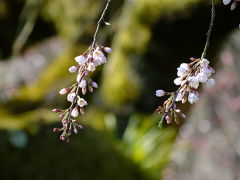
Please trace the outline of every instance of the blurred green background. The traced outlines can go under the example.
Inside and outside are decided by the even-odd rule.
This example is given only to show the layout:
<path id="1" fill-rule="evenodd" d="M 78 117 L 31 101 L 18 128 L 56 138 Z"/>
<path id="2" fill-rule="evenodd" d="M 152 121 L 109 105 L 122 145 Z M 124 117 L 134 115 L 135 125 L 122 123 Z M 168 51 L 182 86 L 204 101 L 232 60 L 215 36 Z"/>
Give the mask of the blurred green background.
<path id="1" fill-rule="evenodd" d="M 157 124 L 161 117 L 155 111 L 156 107 L 162 103 L 163 99 L 155 97 L 155 89 L 176 90 L 173 80 L 176 76 L 176 69 L 180 63 L 187 62 L 189 57 L 200 57 L 203 49 L 210 20 L 210 0 L 112 0 L 105 19 L 111 26 L 102 25 L 98 37 L 98 43 L 113 48 L 113 53 L 109 55 L 107 64 L 97 70 L 92 78 L 98 82 L 99 88 L 92 94 L 87 94 L 86 98 L 89 103 L 86 115 L 77 118 L 86 127 L 78 134 L 72 136 L 68 144 L 59 140 L 58 134 L 52 132 L 53 127 L 61 126 L 57 114 L 52 113 L 50 109 L 68 107 L 65 97 L 59 95 L 57 91 L 74 83 L 75 75 L 68 74 L 68 68 L 74 64 L 74 57 L 84 52 L 91 43 L 98 19 L 107 1 L 98 0 L 0 0 L 0 179 L 61 179 L 102 180 L 139 180 L 174 179 L 191 180 L 238 179 L 240 174 L 239 112 L 240 108 L 239 56 L 240 48 L 240 34 L 238 28 L 240 21 L 239 6 L 233 13 L 219 1 L 216 1 L 216 21 L 207 57 L 217 71 L 216 76 L 217 84 L 213 90 L 201 90 L 201 101 L 191 108 L 187 105 L 181 107 L 189 118 L 179 125 L 164 125 L 163 129 L 158 129 Z"/>

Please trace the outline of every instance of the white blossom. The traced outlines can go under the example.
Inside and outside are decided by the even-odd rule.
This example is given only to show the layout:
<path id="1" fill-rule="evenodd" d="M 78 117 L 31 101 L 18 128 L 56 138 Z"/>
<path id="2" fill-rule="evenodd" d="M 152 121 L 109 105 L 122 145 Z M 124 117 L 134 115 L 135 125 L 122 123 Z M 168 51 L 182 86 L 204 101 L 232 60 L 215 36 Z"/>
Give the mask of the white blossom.
<path id="1" fill-rule="evenodd" d="M 188 79 L 190 87 L 197 89 L 199 85 L 199 81 L 197 77 L 193 76 L 189 77 Z"/>
<path id="2" fill-rule="evenodd" d="M 199 73 L 198 73 L 197 77 L 199 81 L 199 82 L 204 83 L 208 80 L 208 77 L 205 73 L 201 72 Z"/>
<path id="3" fill-rule="evenodd" d="M 209 88 L 213 87 L 215 85 L 216 81 L 213 79 L 208 79 L 206 83 L 206 87 Z"/>
<path id="4" fill-rule="evenodd" d="M 89 63 L 87 69 L 87 70 L 92 72 L 96 69 L 94 63 Z"/>
<path id="5" fill-rule="evenodd" d="M 80 84 L 79 85 L 80 88 L 86 88 L 87 84 L 86 80 L 81 80 Z"/>
<path id="6" fill-rule="evenodd" d="M 181 77 L 186 75 L 189 69 L 189 67 L 187 63 L 183 63 L 180 65 L 181 66 L 177 68 L 178 72 L 177 71 L 177 75 Z"/>
<path id="7" fill-rule="evenodd" d="M 179 77 L 174 80 L 174 84 L 179 85 L 183 84 L 181 83 L 183 82 L 181 77 Z"/>
<path id="8" fill-rule="evenodd" d="M 76 66 L 72 66 L 69 68 L 69 72 L 72 73 L 76 72 L 77 68 Z"/>
<path id="9" fill-rule="evenodd" d="M 67 99 L 69 102 L 73 102 L 76 96 L 77 96 L 75 92 L 70 92 L 67 97 Z"/>
<path id="10" fill-rule="evenodd" d="M 77 102 L 80 107 L 83 107 L 87 105 L 87 102 L 82 98 L 78 98 L 78 101 Z"/>
<path id="11" fill-rule="evenodd" d="M 82 55 L 75 57 L 76 62 L 80 65 L 84 64 L 85 63 L 87 59 Z"/>
<path id="12" fill-rule="evenodd" d="M 72 110 L 71 114 L 73 117 L 77 117 L 79 113 L 78 111 L 78 107 L 76 107 Z"/>
<path id="13" fill-rule="evenodd" d="M 106 58 L 104 54 L 98 49 L 94 51 L 93 54 L 93 61 L 95 66 L 98 66 L 104 63 L 106 63 Z"/>
<path id="14" fill-rule="evenodd" d="M 104 47 L 104 51 L 107 53 L 111 53 L 112 51 L 113 50 L 109 47 Z"/>
<path id="15" fill-rule="evenodd" d="M 192 104 L 196 103 L 199 99 L 198 95 L 196 93 L 190 92 L 188 96 L 188 100 L 190 104 Z"/>
<path id="16" fill-rule="evenodd" d="M 206 59 L 204 58 L 202 59 L 201 59 L 200 63 L 201 67 L 204 67 L 202 68 L 207 67 L 208 67 L 209 63 L 210 62 Z"/>
<path id="17" fill-rule="evenodd" d="M 161 97 L 165 95 L 165 91 L 161 89 L 157 90 L 156 91 L 156 95 L 157 97 Z"/>

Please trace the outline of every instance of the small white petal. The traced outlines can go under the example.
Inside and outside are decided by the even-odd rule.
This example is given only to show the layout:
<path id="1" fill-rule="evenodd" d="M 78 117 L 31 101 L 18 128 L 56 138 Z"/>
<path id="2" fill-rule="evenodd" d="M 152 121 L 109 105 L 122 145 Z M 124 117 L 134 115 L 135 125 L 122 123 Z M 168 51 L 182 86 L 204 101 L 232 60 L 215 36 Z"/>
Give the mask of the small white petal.
<path id="1" fill-rule="evenodd" d="M 103 64 L 107 62 L 107 60 L 105 56 L 103 56 L 99 58 L 100 62 Z"/>
<path id="2" fill-rule="evenodd" d="M 161 97 L 165 95 L 165 91 L 161 89 L 157 90 L 156 89 L 156 94 L 154 94 L 158 97 Z"/>
<path id="3" fill-rule="evenodd" d="M 86 62 L 86 58 L 82 55 L 75 57 L 76 62 L 80 65 L 84 64 Z"/>
<path id="4" fill-rule="evenodd" d="M 77 68 L 76 66 L 72 66 L 69 68 L 69 72 L 72 73 L 76 72 Z"/>
<path id="5" fill-rule="evenodd" d="M 183 97 L 183 95 L 180 91 L 177 95 L 176 99 L 174 100 L 177 101 L 182 101 Z"/>
<path id="6" fill-rule="evenodd" d="M 201 69 L 201 72 L 208 76 L 209 78 L 211 76 L 214 71 L 213 68 L 205 67 Z"/>
<path id="7" fill-rule="evenodd" d="M 185 69 L 186 70 L 190 69 L 189 68 L 189 64 L 185 63 L 182 63 L 180 66 L 180 67 Z"/>
<path id="8" fill-rule="evenodd" d="M 208 77 L 205 73 L 201 72 L 199 73 L 198 73 L 197 77 L 199 81 L 199 82 L 204 83 L 208 80 Z"/>
<path id="9" fill-rule="evenodd" d="M 213 79 L 208 79 L 206 83 L 206 87 L 209 88 L 213 87 L 215 85 L 216 81 Z"/>
<path id="10" fill-rule="evenodd" d="M 188 98 L 189 103 L 192 104 L 196 103 L 199 99 L 199 97 L 194 93 L 189 93 Z"/>
<path id="11" fill-rule="evenodd" d="M 99 59 L 95 58 L 93 61 L 95 66 L 96 67 L 100 65 L 101 65 L 101 63 Z"/>
<path id="12" fill-rule="evenodd" d="M 197 89 L 199 85 L 199 81 L 197 77 L 193 76 L 191 77 L 188 78 L 188 79 L 190 87 Z"/>
<path id="13" fill-rule="evenodd" d="M 177 78 L 174 80 L 174 84 L 179 85 L 182 83 L 182 82 L 181 78 Z"/>
<path id="14" fill-rule="evenodd" d="M 98 49 L 93 52 L 93 57 L 94 59 L 97 58 L 104 56 L 103 52 Z"/>

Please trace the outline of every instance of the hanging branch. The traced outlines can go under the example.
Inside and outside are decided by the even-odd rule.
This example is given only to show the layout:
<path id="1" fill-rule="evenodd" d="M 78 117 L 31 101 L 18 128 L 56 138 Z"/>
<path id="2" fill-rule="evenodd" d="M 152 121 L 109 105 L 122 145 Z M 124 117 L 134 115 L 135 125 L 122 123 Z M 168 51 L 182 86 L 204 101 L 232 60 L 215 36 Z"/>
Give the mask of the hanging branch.
<path id="1" fill-rule="evenodd" d="M 98 22 L 97 23 L 96 31 L 95 32 L 93 37 L 93 41 L 91 47 L 92 48 L 94 48 L 95 42 L 96 44 L 96 39 L 99 29 L 101 23 L 104 19 L 104 17 L 106 13 L 109 6 L 109 4 L 111 0 L 108 0 L 104 9 L 102 13 Z"/>
<path id="2" fill-rule="evenodd" d="M 166 95 L 171 96 L 164 102 L 163 106 L 159 106 L 157 109 L 158 113 L 162 115 L 159 125 L 161 127 L 163 122 L 166 121 L 168 124 L 174 121 L 179 124 L 180 119 L 185 119 L 186 115 L 182 113 L 180 109 L 177 109 L 176 102 L 181 101 L 184 105 L 187 101 L 191 104 L 196 103 L 199 99 L 199 94 L 197 90 L 201 82 L 207 88 L 212 87 L 215 83 L 214 79 L 210 78 L 215 71 L 212 67 L 209 66 L 209 60 L 205 59 L 210 40 L 211 35 L 214 24 L 215 16 L 215 5 L 214 0 L 211 0 L 212 7 L 211 10 L 211 19 L 209 28 L 207 34 L 207 39 L 202 53 L 201 58 L 190 58 L 191 63 L 182 63 L 177 69 L 177 75 L 178 77 L 174 80 L 174 84 L 181 86 L 174 92 L 165 92 L 164 90 L 160 89 L 156 91 L 156 96 L 161 97 Z"/>
<path id="3" fill-rule="evenodd" d="M 85 53 L 79 56 L 75 57 L 76 65 L 69 68 L 69 73 L 73 73 L 77 72 L 76 82 L 69 87 L 61 89 L 58 93 L 62 95 L 67 94 L 67 101 L 71 102 L 70 107 L 64 110 L 56 109 L 51 110 L 56 113 L 60 113 L 60 117 L 62 120 L 62 127 L 53 129 L 54 132 L 63 132 L 60 136 L 60 140 L 63 140 L 69 142 L 69 137 L 73 133 L 71 132 L 78 133 L 78 130 L 83 129 L 83 126 L 77 123 L 77 122 L 74 118 L 78 117 L 79 114 L 85 114 L 84 107 L 88 105 L 87 101 L 81 96 L 86 95 L 87 91 L 93 92 L 94 88 L 98 88 L 98 84 L 92 80 L 88 75 L 93 72 L 99 66 L 107 62 L 107 59 L 104 53 L 111 53 L 112 51 L 110 47 L 99 46 L 96 42 L 97 34 L 99 30 L 100 25 L 104 19 L 104 17 L 109 6 L 110 0 L 108 0 L 97 24 L 96 30 L 93 37 L 93 41 L 91 45 Z"/>
<path id="4" fill-rule="evenodd" d="M 207 38 L 204 48 L 201 58 L 201 59 L 205 58 L 207 50 L 208 49 L 211 35 L 214 24 L 215 18 L 215 4 L 214 0 L 211 0 L 212 5 L 211 14 L 211 19 L 208 32 L 207 33 Z"/>

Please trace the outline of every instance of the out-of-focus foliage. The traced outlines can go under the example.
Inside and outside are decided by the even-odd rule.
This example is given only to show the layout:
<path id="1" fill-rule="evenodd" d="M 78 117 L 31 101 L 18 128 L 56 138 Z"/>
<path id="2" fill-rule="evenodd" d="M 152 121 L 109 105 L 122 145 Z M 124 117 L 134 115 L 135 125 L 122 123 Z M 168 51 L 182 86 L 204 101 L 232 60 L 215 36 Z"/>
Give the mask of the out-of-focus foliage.
<path id="1" fill-rule="evenodd" d="M 41 1 L 29 0 L 1 0 L 0 5 L 0 56 L 1 60 L 0 65 L 0 128 L 5 130 L 0 131 L 0 179 L 105 179 L 161 179 L 164 168 L 169 160 L 171 150 L 178 128 L 174 127 L 170 128 L 165 125 L 163 129 L 157 129 L 157 123 L 160 117 L 152 111 L 157 107 L 158 99 L 153 95 L 158 87 L 175 88 L 170 85 L 175 75 L 175 69 L 182 60 L 192 56 L 200 56 L 209 22 L 210 9 L 208 1 L 200 0 L 136 0 L 112 1 L 105 20 L 111 23 L 111 26 L 102 26 L 98 36 L 99 44 L 111 46 L 113 50 L 106 65 L 92 75 L 101 87 L 92 94 L 85 96 L 89 103 L 86 114 L 78 119 L 87 127 L 78 135 L 73 136 L 68 145 L 59 141 L 56 135 L 52 133 L 52 123 L 58 121 L 58 116 L 50 111 L 53 107 L 64 107 L 68 105 L 65 101 L 65 97 L 60 97 L 57 93 L 62 87 L 66 87 L 74 81 L 75 76 L 68 73 L 68 69 L 74 62 L 74 57 L 84 52 L 90 45 L 97 21 L 106 1 L 92 0 L 45 0 Z M 219 18 L 216 23 L 218 31 L 212 41 L 219 45 L 210 48 L 210 56 L 216 54 L 222 40 L 233 27 L 236 20 L 228 21 L 222 26 L 223 19 L 231 18 L 226 16 L 227 12 L 219 7 Z M 20 54 L 11 56 L 14 42 L 21 42 L 15 48 Z M 237 18 L 237 11 L 233 16 Z M 35 4 L 35 9 L 30 7 Z"/>

